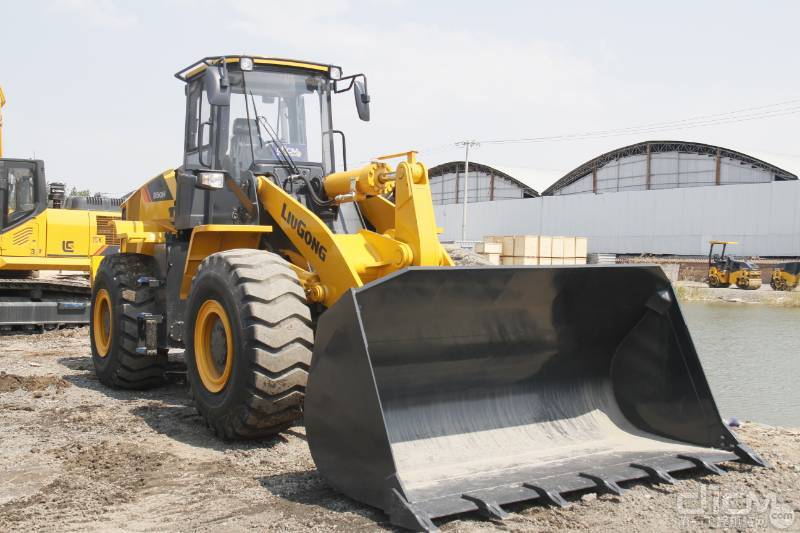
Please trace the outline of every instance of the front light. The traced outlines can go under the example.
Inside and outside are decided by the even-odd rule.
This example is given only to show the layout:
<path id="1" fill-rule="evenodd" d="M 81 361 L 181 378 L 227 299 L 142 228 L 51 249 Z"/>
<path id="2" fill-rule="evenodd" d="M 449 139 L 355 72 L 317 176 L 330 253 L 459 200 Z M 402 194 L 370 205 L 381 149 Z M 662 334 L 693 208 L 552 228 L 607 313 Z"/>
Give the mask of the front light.
<path id="1" fill-rule="evenodd" d="M 196 187 L 209 190 L 217 190 L 223 188 L 225 176 L 222 172 L 201 172 L 197 174 Z"/>
<path id="2" fill-rule="evenodd" d="M 253 59 L 248 57 L 241 57 L 240 60 L 240 67 L 242 71 L 252 71 L 253 69 Z"/>
<path id="3" fill-rule="evenodd" d="M 341 78 L 342 74 L 341 68 L 339 67 L 331 66 L 329 72 L 330 78 L 336 80 Z"/>

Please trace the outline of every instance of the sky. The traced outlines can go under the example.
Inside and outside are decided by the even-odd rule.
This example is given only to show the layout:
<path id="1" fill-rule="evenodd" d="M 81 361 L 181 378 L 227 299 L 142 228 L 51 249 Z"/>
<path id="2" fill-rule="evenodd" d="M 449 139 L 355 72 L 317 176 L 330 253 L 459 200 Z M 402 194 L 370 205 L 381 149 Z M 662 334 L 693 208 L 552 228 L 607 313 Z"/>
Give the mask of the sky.
<path id="1" fill-rule="evenodd" d="M 369 78 L 372 121 L 358 121 L 351 93 L 334 98 L 334 126 L 347 132 L 350 166 L 380 155 L 414 149 L 428 166 L 464 158 L 458 140 L 485 141 L 471 151 L 470 160 L 516 168 L 552 181 L 595 156 L 612 149 L 645 140 L 682 140 L 715 144 L 749 153 L 800 173 L 800 148 L 797 133 L 800 122 L 800 67 L 796 24 L 800 17 L 799 2 L 673 1 L 668 3 L 563 1 L 500 1 L 329 0 L 325 1 L 221 0 L 126 1 L 114 0 L 0 0 L 0 82 L 8 101 L 4 113 L 4 156 L 44 158 L 48 179 L 95 192 L 122 194 L 138 187 L 147 179 L 181 163 L 184 128 L 184 92 L 174 73 L 204 56 L 238 53 L 301 59 L 340 65 L 346 74 L 364 72 Z M 497 144 L 486 141 L 524 138 L 539 141 Z"/>

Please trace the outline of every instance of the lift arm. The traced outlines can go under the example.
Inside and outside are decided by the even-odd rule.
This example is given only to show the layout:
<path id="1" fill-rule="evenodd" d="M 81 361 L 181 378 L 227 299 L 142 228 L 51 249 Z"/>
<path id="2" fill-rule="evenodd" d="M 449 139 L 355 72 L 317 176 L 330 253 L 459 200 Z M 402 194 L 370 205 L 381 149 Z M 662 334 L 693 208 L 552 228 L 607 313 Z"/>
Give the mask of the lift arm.
<path id="1" fill-rule="evenodd" d="M 438 240 L 426 167 L 415 160 L 415 152 L 386 157 L 406 156 L 393 173 L 389 164 L 380 161 L 371 163 L 356 170 L 332 174 L 325 178 L 324 187 L 327 195 L 338 203 L 355 201 L 365 217 L 377 231 L 361 230 L 354 234 L 336 234 L 314 213 L 269 179 L 260 176 L 258 188 L 259 197 L 275 224 L 279 226 L 301 255 L 289 254 L 301 279 L 304 283 L 309 301 L 331 306 L 349 289 L 356 288 L 407 266 L 452 266 L 453 262 Z M 394 183 L 396 203 L 391 202 L 381 195 L 390 185 Z"/>

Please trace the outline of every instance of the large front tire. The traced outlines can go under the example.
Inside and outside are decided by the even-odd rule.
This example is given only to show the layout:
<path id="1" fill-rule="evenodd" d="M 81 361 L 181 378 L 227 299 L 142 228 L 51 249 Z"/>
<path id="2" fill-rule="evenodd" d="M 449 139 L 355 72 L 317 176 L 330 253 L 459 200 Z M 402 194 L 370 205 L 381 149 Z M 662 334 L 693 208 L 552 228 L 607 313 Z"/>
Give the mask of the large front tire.
<path id="1" fill-rule="evenodd" d="M 168 356 L 164 353 L 153 356 L 136 353 L 138 338 L 138 316 L 142 313 L 158 313 L 156 289 L 138 286 L 137 280 L 142 277 L 158 277 L 158 268 L 153 257 L 136 254 L 117 254 L 106 257 L 102 262 L 93 283 L 90 328 L 92 359 L 96 374 L 100 382 L 109 387 L 127 389 L 144 389 L 164 384 Z"/>
<path id="2" fill-rule="evenodd" d="M 187 304 L 186 334 L 185 332 L 187 376 L 196 408 L 211 429 L 225 439 L 258 438 L 280 432 L 301 416 L 313 344 L 312 322 L 304 291 L 296 275 L 285 260 L 274 254 L 259 250 L 239 249 L 212 254 L 202 262 L 194 279 Z"/>

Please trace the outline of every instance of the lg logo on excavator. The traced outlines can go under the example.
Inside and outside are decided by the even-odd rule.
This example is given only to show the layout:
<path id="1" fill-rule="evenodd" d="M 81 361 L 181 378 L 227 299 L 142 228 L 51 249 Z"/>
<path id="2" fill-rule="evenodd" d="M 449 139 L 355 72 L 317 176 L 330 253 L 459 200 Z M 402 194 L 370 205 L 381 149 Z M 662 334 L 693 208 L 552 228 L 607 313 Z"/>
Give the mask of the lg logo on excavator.
<path id="1" fill-rule="evenodd" d="M 287 210 L 286 204 L 283 204 L 281 212 L 281 218 L 288 223 L 291 228 L 295 230 L 297 234 L 311 249 L 322 261 L 325 261 L 327 252 L 326 247 L 321 244 L 317 238 L 312 235 L 310 231 L 307 230 L 305 222 L 292 213 Z"/>
<path id="2" fill-rule="evenodd" d="M 62 251 L 69 253 L 74 253 L 74 241 L 69 240 L 71 241 L 62 241 Z"/>

